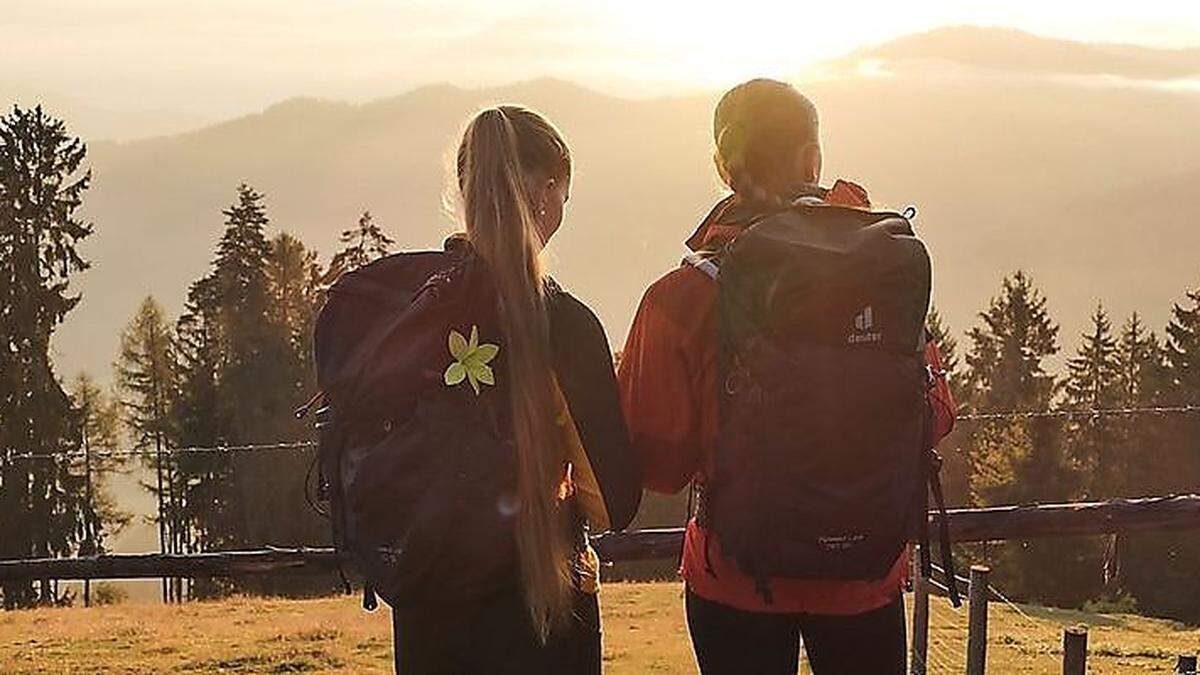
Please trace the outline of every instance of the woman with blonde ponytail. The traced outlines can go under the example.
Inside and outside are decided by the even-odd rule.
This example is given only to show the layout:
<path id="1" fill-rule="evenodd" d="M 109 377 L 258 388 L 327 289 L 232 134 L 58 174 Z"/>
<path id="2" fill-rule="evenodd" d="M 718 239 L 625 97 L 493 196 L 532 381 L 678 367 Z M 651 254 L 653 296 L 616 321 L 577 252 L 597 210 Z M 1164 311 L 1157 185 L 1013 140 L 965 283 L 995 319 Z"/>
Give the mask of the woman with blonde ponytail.
<path id="1" fill-rule="evenodd" d="M 542 115 L 522 107 L 507 105 L 482 110 L 467 126 L 457 153 L 457 178 L 465 233 L 448 246 L 450 260 L 472 259 L 486 270 L 486 294 L 495 335 L 475 326 L 476 317 L 462 317 L 470 335 L 450 336 L 451 350 L 457 360 L 445 372 L 446 386 L 470 386 L 465 397 L 491 407 L 503 452 L 511 452 L 515 483 L 511 508 L 515 558 L 508 581 L 489 593 L 450 602 L 399 607 L 394 611 L 396 668 L 399 673 L 599 673 L 601 653 L 597 597 L 598 564 L 586 540 L 588 532 L 625 527 L 636 513 L 641 491 L 620 407 L 609 344 L 595 314 L 545 275 L 540 260 L 543 247 L 560 227 L 570 188 L 572 156 L 558 131 Z"/>

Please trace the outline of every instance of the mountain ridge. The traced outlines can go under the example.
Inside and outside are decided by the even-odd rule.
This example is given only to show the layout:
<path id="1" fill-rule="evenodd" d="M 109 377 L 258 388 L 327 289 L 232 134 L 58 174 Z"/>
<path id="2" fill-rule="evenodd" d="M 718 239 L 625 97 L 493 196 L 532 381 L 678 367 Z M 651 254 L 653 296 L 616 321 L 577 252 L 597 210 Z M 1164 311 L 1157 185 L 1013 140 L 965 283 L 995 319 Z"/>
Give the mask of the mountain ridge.
<path id="1" fill-rule="evenodd" d="M 236 185 L 245 180 L 265 193 L 274 231 L 291 230 L 329 260 L 339 233 L 367 209 L 406 247 L 434 246 L 454 227 L 442 208 L 451 150 L 470 113 L 487 104 L 516 101 L 542 110 L 564 130 L 578 166 L 567 226 L 554 244 L 562 278 L 595 303 L 618 348 L 643 287 L 679 261 L 682 241 L 722 191 L 711 165 L 710 119 L 716 94 L 648 99 L 617 98 L 561 79 L 539 78 L 497 87 L 463 88 L 444 82 L 357 104 L 298 96 L 253 113 L 187 132 L 91 146 L 95 188 L 85 197 L 85 213 L 97 223 L 97 233 L 84 247 L 96 266 L 75 285 L 85 296 L 55 341 L 64 377 L 84 368 L 105 380 L 118 333 L 142 297 L 153 292 L 171 312 L 179 311 L 188 284 L 204 273 L 222 227 L 221 211 L 233 198 Z M 1200 213 L 1190 198 L 1192 176 L 1200 176 L 1200 94 L 1080 87 L 1055 81 L 936 80 L 900 74 L 889 78 L 838 78 L 803 84 L 820 109 L 829 180 L 842 176 L 864 183 L 881 206 L 919 205 L 919 224 L 939 259 L 939 302 L 957 332 L 967 329 L 1004 274 L 1022 266 L 1032 272 L 1063 316 L 1064 344 L 1071 347 L 1096 298 L 1110 298 L 1117 314 L 1136 308 L 1158 321 L 1173 298 L 1195 283 L 1200 261 L 1185 261 L 1183 252 L 1200 244 L 1191 230 Z M 619 252 L 620 273 L 608 269 L 594 252 Z M 1105 265 L 1106 278 L 1094 279 L 1087 265 Z M 1097 230 L 1111 241 L 1093 243 Z"/>
<path id="2" fill-rule="evenodd" d="M 1028 74 L 1110 75 L 1134 79 L 1165 80 L 1200 77 L 1200 47 L 1166 48 L 1121 43 L 1087 42 L 1042 36 L 1015 28 L 986 26 L 962 25 L 941 27 L 898 37 L 880 44 L 860 48 L 832 62 L 835 68 L 844 68 L 871 59 L 899 62 L 939 61 L 986 70 L 1022 72 Z"/>

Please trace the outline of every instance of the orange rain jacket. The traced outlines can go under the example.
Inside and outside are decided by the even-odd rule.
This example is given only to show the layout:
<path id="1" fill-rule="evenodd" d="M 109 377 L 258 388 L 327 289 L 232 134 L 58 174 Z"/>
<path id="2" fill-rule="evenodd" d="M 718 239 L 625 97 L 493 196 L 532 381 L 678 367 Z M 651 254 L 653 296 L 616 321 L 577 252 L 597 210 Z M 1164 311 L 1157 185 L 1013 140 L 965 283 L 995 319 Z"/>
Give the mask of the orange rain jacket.
<path id="1" fill-rule="evenodd" d="M 677 493 L 694 479 L 702 485 L 710 468 L 717 432 L 717 285 L 708 275 L 686 263 L 658 280 L 646 291 L 630 331 L 620 363 L 618 378 L 622 402 L 644 487 L 661 493 Z M 680 570 L 690 590 L 702 598 L 747 611 L 852 615 L 871 611 L 894 601 L 908 575 L 908 554 L 902 554 L 884 579 L 869 581 L 771 579 L 774 601 L 768 605 L 755 590 L 755 583 L 721 552 L 719 541 L 692 519 L 687 526 Z M 938 379 L 928 398 L 933 414 L 930 447 L 952 430 L 956 407 L 943 375 Z M 687 243 L 693 251 L 729 240 L 741 230 L 721 223 L 721 213 L 736 201 L 731 196 L 718 204 Z M 823 195 L 826 203 L 869 209 L 865 190 L 841 179 Z M 941 354 L 932 342 L 926 345 L 926 358 L 935 373 L 943 373 Z M 705 546 L 710 546 L 711 573 L 705 569 Z"/>

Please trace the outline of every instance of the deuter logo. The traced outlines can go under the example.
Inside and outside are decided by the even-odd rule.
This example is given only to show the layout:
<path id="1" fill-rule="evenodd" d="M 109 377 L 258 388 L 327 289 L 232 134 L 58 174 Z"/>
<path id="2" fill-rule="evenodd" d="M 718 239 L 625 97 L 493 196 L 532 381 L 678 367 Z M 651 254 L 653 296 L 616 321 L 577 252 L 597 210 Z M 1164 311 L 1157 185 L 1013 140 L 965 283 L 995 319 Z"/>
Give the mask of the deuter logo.
<path id="1" fill-rule="evenodd" d="M 882 341 L 882 335 L 879 331 L 874 331 L 875 321 L 874 314 L 872 306 L 867 305 L 854 317 L 854 329 L 848 337 L 847 343 L 851 345 L 877 343 Z"/>
<path id="2" fill-rule="evenodd" d="M 873 308 L 868 305 L 854 319 L 855 327 L 858 331 L 863 332 L 870 330 L 873 326 Z"/>

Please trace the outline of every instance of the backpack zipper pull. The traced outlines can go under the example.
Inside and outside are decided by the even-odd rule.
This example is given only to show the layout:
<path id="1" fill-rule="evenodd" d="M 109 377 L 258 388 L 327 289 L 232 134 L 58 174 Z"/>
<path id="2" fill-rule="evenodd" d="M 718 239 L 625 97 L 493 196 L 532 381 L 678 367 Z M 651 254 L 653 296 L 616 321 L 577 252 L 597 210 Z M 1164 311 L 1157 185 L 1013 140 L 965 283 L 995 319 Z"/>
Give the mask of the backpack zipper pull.
<path id="1" fill-rule="evenodd" d="M 316 404 L 324 398 L 324 391 L 318 391 L 303 405 L 295 410 L 293 413 L 296 419 L 304 419 L 309 414 L 311 410 Z"/>

